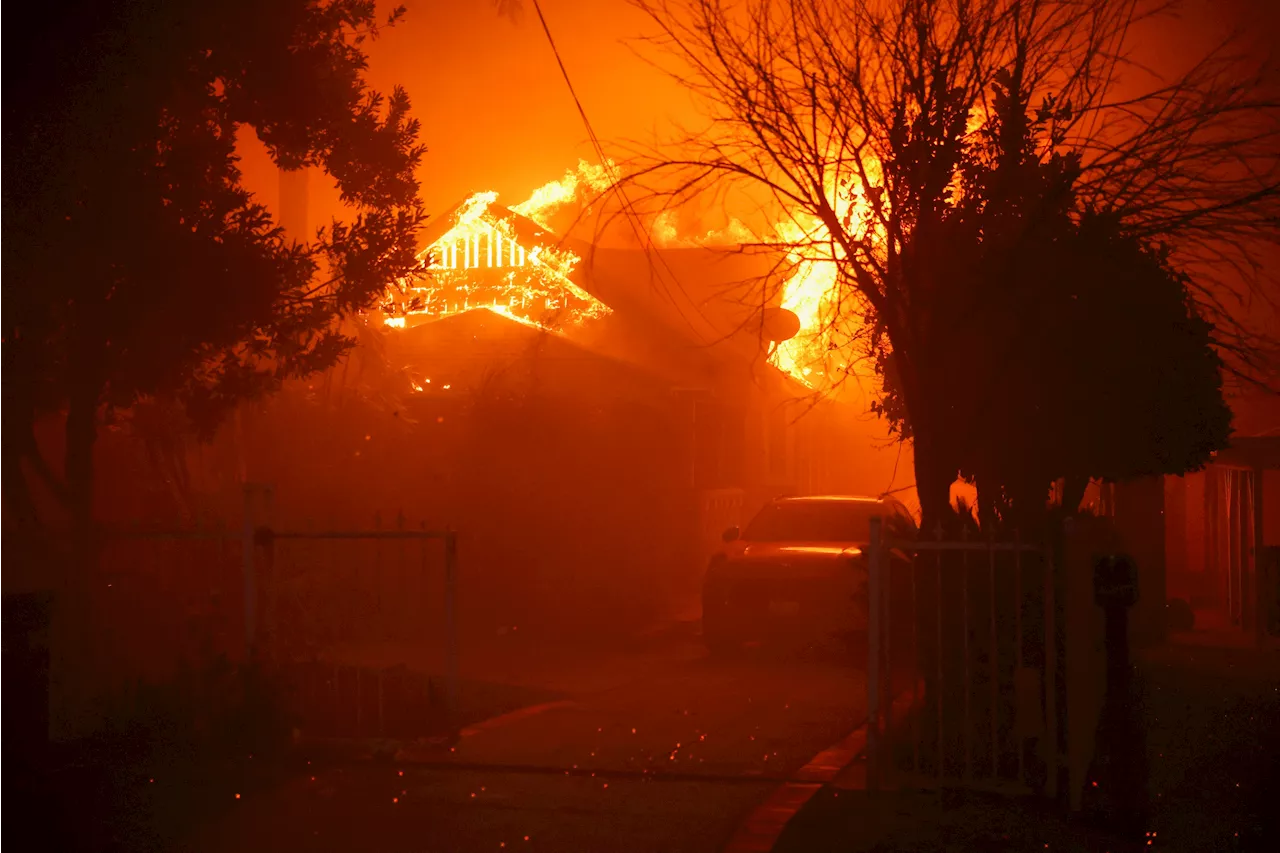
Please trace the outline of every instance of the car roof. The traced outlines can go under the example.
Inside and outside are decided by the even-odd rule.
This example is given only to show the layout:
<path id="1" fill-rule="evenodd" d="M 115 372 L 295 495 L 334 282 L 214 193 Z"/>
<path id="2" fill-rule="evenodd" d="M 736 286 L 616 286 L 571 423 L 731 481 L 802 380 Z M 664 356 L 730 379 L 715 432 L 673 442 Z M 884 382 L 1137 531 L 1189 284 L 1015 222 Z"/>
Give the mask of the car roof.
<path id="1" fill-rule="evenodd" d="M 774 499 L 778 503 L 853 503 L 889 506 L 896 506 L 899 502 L 887 497 L 883 498 L 863 496 L 843 495 L 807 495 L 803 496 L 784 496 Z"/>

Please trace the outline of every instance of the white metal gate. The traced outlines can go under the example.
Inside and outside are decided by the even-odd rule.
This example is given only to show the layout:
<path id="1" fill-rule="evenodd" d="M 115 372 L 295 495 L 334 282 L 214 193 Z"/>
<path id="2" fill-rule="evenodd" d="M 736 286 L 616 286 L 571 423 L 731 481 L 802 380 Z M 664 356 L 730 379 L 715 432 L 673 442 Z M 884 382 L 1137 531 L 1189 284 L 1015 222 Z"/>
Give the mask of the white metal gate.
<path id="1" fill-rule="evenodd" d="M 884 538 L 881 519 L 872 519 L 870 535 L 867 703 L 868 787 L 903 786 L 952 786 L 1021 791 L 1040 790 L 1050 798 L 1057 796 L 1059 755 L 1058 668 L 1055 579 L 1052 550 L 1018 542 L 899 540 Z M 910 697 L 892 695 L 905 680 Z M 895 706 L 911 708 L 899 716 L 891 712 Z M 1036 773 L 1029 772 L 1028 760 L 1037 762 Z"/>

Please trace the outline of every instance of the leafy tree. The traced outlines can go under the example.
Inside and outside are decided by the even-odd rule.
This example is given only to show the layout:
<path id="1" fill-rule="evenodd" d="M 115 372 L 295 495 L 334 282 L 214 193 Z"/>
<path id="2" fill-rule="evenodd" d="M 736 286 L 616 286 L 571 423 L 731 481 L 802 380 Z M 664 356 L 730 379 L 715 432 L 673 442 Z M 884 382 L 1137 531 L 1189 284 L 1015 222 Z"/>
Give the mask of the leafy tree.
<path id="1" fill-rule="evenodd" d="M 952 269 L 950 287 L 927 292 L 919 311 L 951 318 L 918 354 L 923 373 L 938 376 L 939 399 L 951 427 L 943 437 L 962 474 L 977 484 L 984 527 L 997 518 L 1028 532 L 1044 520 L 1049 487 L 1057 479 L 1065 479 L 1064 507 L 1075 509 L 1090 478 L 1121 479 L 1153 474 L 1179 474 L 1201 467 L 1228 439 L 1231 415 L 1222 395 L 1223 364 L 1213 346 L 1212 326 L 1199 315 L 1187 275 L 1172 267 L 1169 253 L 1135 235 L 1119 213 L 1091 211 L 1079 199 L 1080 155 L 1057 151 L 1051 125 L 1065 118 L 1068 107 L 1048 104 L 1031 114 L 1019 62 L 993 83 L 989 122 L 966 152 L 957 197 L 943 217 L 931 250 L 947 257 Z M 899 429 L 908 427 L 899 405 L 887 412 Z"/>
<path id="2" fill-rule="evenodd" d="M 835 327 L 867 325 L 870 354 L 881 365 L 890 394 L 883 402 L 913 441 L 917 487 L 927 528 L 947 516 L 950 486 L 959 472 L 979 466 L 958 436 L 954 373 L 967 360 L 955 305 L 969 299 L 962 270 L 1001 259 L 1021 265 L 1018 280 L 1028 283 L 1044 268 L 1032 247 L 1073 232 L 1068 223 L 1089 210 L 1114 224 L 1115 244 L 1096 239 L 1092 247 L 1128 245 L 1126 266 L 1147 271 L 1139 281 L 1156 282 L 1158 267 L 1181 283 L 1201 317 L 1213 324 L 1213 342 L 1229 371 L 1264 380 L 1264 344 L 1234 311 L 1237 302 L 1275 289 L 1257 260 L 1276 239 L 1280 205 L 1280 111 L 1261 83 L 1263 71 L 1228 44 L 1196 60 L 1183 74 L 1139 90 L 1120 88 L 1127 75 L 1139 73 L 1129 53 L 1137 33 L 1168 4 L 1138 0 L 761 0 L 732 5 L 713 0 L 636 0 L 658 29 L 651 42 L 668 68 L 703 104 L 713 121 L 637 158 L 630 183 L 659 197 L 718 199 L 734 193 L 772 202 L 806 228 L 789 246 L 795 254 L 834 265 L 838 287 L 830 300 Z M 1057 218 L 998 252 L 978 223 L 961 217 L 966 177 L 981 149 L 1006 132 L 1002 169 L 985 171 L 1016 186 L 1016 169 L 1042 170 L 1028 196 L 1051 206 Z M 992 86 L 1017 66 L 1019 103 L 1046 105 L 1033 141 L 1062 156 L 1029 158 L 1017 149 L 1029 138 L 1013 126 L 1001 131 Z M 1023 217 L 1010 196 L 982 213 L 987 224 Z M 1074 338 L 1055 342 L 1064 352 L 1087 345 Z M 1127 273 L 1106 280 L 1129 287 Z M 1050 170 L 1063 170 L 1055 191 Z M 1197 324 L 1188 312 L 1188 336 Z M 853 365 L 861 352 L 840 360 Z"/>
<path id="3" fill-rule="evenodd" d="M 147 399 L 177 399 L 195 426 L 208 430 L 235 402 L 268 393 L 286 380 L 332 366 L 351 343 L 338 327 L 340 317 L 371 304 L 389 283 L 416 271 L 416 234 L 423 218 L 414 171 L 424 152 L 404 89 L 385 96 L 367 86 L 364 44 L 383 24 L 372 0 L 282 0 L 273 3 L 118 0 L 31 16 L 9 54 L 22 79 L 7 75 L 4 97 L 4 457 L 6 503 L 19 517 L 32 520 L 23 463 L 63 498 L 77 527 L 90 523 L 94 442 L 100 419 Z M 318 166 L 334 179 L 351 214 L 303 242 L 289 241 L 242 182 L 236 146 L 252 130 L 282 169 Z M 64 478 L 40 455 L 33 428 L 41 414 L 66 411 Z M 393 25 L 404 12 L 399 8 L 384 23 Z"/>

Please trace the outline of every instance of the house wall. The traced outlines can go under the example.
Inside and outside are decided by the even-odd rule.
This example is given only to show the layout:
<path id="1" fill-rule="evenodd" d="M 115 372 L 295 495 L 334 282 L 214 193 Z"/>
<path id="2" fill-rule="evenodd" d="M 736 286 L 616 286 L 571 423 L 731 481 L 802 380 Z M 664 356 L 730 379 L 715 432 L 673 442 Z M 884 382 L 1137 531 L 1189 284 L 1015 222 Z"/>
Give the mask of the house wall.
<path id="1" fill-rule="evenodd" d="M 1227 605 L 1221 554 L 1226 533 L 1225 516 L 1219 502 L 1221 472 L 1216 465 L 1179 477 L 1164 477 L 1166 501 L 1165 537 L 1168 565 L 1168 597 L 1186 600 L 1198 614 L 1201 626 L 1219 621 L 1218 611 L 1223 611 L 1222 621 L 1226 621 L 1225 612 Z"/>
<path id="2" fill-rule="evenodd" d="M 1280 470 L 1270 470 L 1263 472 L 1263 541 L 1265 546 L 1280 546 Z"/>
<path id="3" fill-rule="evenodd" d="M 1252 617 L 1252 603 L 1237 600 L 1251 597 L 1255 545 L 1253 507 L 1247 504 L 1247 496 L 1258 497 L 1256 481 L 1238 483 L 1239 500 L 1243 501 L 1232 514 L 1227 507 L 1229 481 L 1225 472 L 1231 469 L 1234 477 L 1248 481 L 1256 476 L 1250 469 L 1213 465 L 1203 471 L 1165 479 L 1166 510 L 1165 543 L 1167 555 L 1169 597 L 1186 600 L 1197 612 L 1198 626 L 1209 628 L 1238 626 Z M 1262 471 L 1262 536 L 1264 547 L 1280 545 L 1280 471 Z M 1232 566 L 1238 562 L 1234 588 Z"/>

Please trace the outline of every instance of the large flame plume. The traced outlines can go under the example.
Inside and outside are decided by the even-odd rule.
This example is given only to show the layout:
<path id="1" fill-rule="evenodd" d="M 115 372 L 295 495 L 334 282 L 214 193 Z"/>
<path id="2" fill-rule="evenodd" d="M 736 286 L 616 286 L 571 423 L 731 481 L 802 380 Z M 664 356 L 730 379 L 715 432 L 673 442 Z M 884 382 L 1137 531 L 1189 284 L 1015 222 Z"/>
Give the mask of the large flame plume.
<path id="1" fill-rule="evenodd" d="M 582 258 L 554 238 L 553 218 L 562 211 L 608 192 L 615 165 L 580 162 L 577 168 L 535 189 L 529 198 L 507 209 L 498 206 L 496 192 L 476 193 L 453 213 L 454 225 L 421 254 L 427 274 L 421 281 L 394 288 L 383 308 L 388 326 L 400 327 L 481 307 L 539 329 L 555 332 L 607 315 L 610 310 L 573 280 Z M 766 242 L 788 247 L 789 271 L 779 290 L 780 306 L 794 313 L 800 321 L 800 333 L 774 347 L 768 361 L 805 385 L 817 389 L 830 388 L 848 373 L 859 323 L 842 306 L 838 269 L 844 254 L 820 221 L 792 215 L 775 224 L 764 239 L 735 218 L 723 229 L 683 235 L 675 211 L 665 210 L 650 218 L 646 228 L 653 245 L 659 248 L 733 246 Z M 829 195 L 840 219 L 855 229 L 865 220 L 861 197 L 830 188 Z M 535 235 L 518 223 L 521 218 L 546 230 Z"/>
<path id="2" fill-rule="evenodd" d="M 789 256 L 793 271 L 782 286 L 781 307 L 796 314 L 800 322 L 800 333 L 780 343 L 771 356 L 772 364 L 813 388 L 828 388 L 857 373 L 854 367 L 862 324 L 853 295 L 843 291 L 840 270 L 848 259 L 842 244 L 834 238 L 826 224 L 813 217 L 792 215 L 774 227 L 778 242 L 791 247 Z M 842 227 L 856 240 L 867 239 L 871 229 L 864 193 L 841 189 L 833 179 L 825 189 L 826 197 Z"/>

